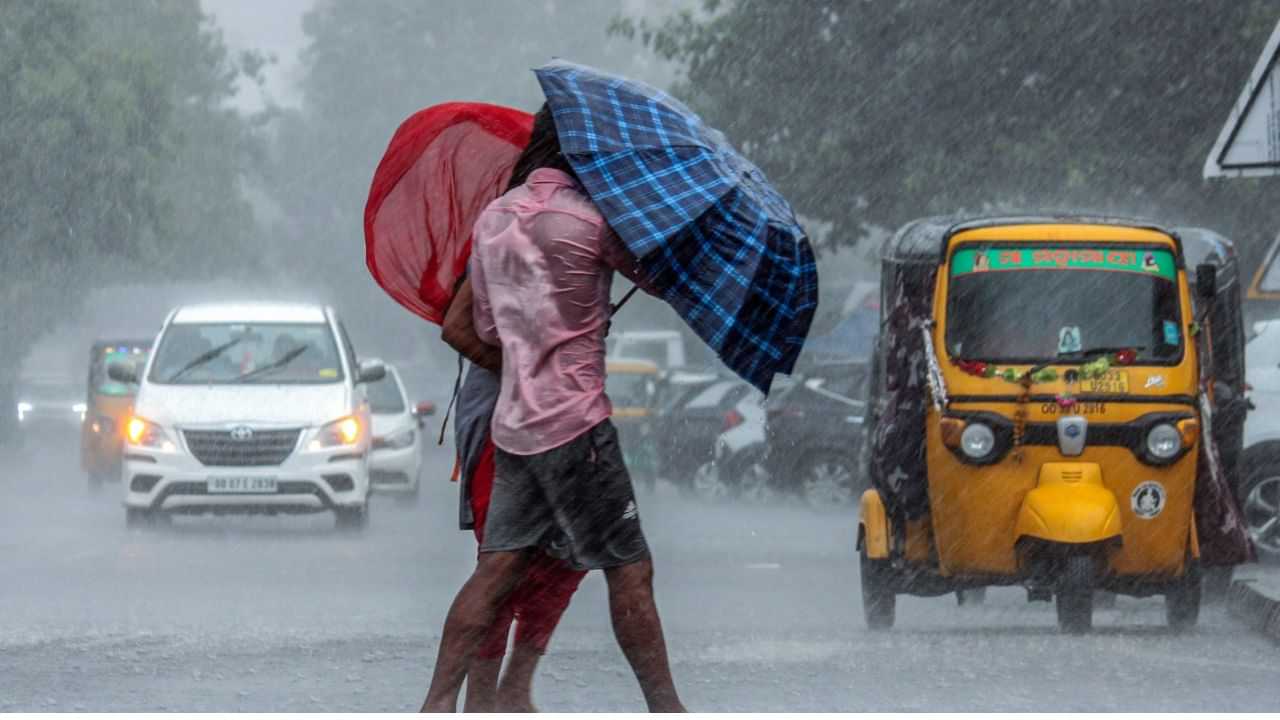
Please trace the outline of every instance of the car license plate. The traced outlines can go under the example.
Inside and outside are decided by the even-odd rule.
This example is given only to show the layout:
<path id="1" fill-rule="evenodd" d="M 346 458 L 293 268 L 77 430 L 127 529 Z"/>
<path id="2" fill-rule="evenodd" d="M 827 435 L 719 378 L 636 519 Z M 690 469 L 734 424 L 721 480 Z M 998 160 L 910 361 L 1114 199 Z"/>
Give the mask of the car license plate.
<path id="1" fill-rule="evenodd" d="M 1120 370 L 1112 370 L 1097 378 L 1081 381 L 1080 388 L 1081 394 L 1125 394 L 1129 392 L 1128 373 Z"/>
<path id="2" fill-rule="evenodd" d="M 258 477 L 235 476 L 231 477 L 209 477 L 207 483 L 207 492 L 212 493 L 275 493 L 277 489 L 277 481 L 275 477 Z"/>

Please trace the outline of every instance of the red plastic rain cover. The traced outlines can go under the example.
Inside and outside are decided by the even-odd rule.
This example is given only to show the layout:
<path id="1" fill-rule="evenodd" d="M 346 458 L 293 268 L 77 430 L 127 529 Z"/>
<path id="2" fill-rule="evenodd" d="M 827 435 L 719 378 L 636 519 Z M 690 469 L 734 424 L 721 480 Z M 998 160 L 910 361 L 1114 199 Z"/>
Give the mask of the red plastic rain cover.
<path id="1" fill-rule="evenodd" d="M 505 191 L 514 163 L 530 137 L 533 115 L 515 109 L 482 103 L 444 103 L 416 112 L 398 128 L 375 172 L 365 212 L 366 263 L 375 281 L 398 303 L 427 320 L 440 325 L 470 255 L 473 223 L 486 206 Z"/>

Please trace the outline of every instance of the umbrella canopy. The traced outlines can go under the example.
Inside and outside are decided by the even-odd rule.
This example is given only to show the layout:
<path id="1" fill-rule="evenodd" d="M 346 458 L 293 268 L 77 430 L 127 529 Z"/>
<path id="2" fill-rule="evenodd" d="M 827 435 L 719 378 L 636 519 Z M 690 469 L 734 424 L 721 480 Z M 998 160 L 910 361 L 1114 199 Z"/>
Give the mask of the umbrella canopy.
<path id="1" fill-rule="evenodd" d="M 440 325 L 470 256 L 473 223 L 486 206 L 504 192 L 517 158 L 530 138 L 533 115 L 510 108 L 480 103 L 447 103 L 423 109 L 407 119 L 397 130 L 374 174 L 364 217 L 367 265 L 376 282 L 403 307 L 432 322 Z"/>
<path id="2" fill-rule="evenodd" d="M 818 281 L 812 249 L 790 206 L 757 168 L 739 154 L 721 133 L 704 124 L 689 108 L 660 90 L 581 65 L 556 60 L 535 71 L 554 116 L 562 150 L 594 202 L 674 309 L 734 372 L 767 393 L 775 372 L 790 373 L 807 335 L 817 303 Z"/>

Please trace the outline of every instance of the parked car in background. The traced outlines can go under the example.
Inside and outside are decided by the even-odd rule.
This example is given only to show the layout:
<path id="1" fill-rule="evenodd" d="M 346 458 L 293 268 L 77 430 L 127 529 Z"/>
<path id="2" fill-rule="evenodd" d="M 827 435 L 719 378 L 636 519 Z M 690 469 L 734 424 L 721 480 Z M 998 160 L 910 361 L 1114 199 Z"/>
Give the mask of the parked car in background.
<path id="1" fill-rule="evenodd" d="M 419 495 L 426 418 L 435 413 L 434 403 L 423 401 L 412 406 L 398 371 L 394 366 L 384 363 L 386 373 L 383 378 L 366 384 L 366 391 L 372 422 L 371 453 L 369 463 L 370 485 L 374 491 L 395 496 L 407 504 L 415 503 Z"/>
<path id="2" fill-rule="evenodd" d="M 1242 509 L 1261 561 L 1280 562 L 1280 319 L 1255 323 L 1255 334 L 1246 347 L 1247 374 L 1251 388 L 1249 396 L 1255 409 L 1248 414 L 1244 434 L 1245 449 L 1242 462 L 1242 484 L 1239 491 Z"/>
<path id="3" fill-rule="evenodd" d="M 810 366 L 804 375 L 793 376 L 793 381 L 771 394 L 765 405 L 768 452 L 765 464 L 772 486 L 781 491 L 797 493 L 812 507 L 821 509 L 853 505 L 866 487 L 866 480 L 858 463 L 864 438 L 863 421 L 869 366 L 868 362 L 847 360 Z"/>
<path id="4" fill-rule="evenodd" d="M 129 415 L 137 389 L 136 384 L 118 382 L 107 376 L 107 366 L 112 363 L 128 363 L 140 369 L 145 362 L 153 341 L 146 339 L 101 340 L 94 342 L 89 351 L 86 408 L 81 424 L 80 441 L 80 458 L 90 489 L 97 489 L 105 482 L 118 482 L 122 471 L 123 427 Z"/>
<path id="5" fill-rule="evenodd" d="M 123 383 L 140 383 L 133 411 L 125 426 L 124 467 L 126 523 L 141 527 L 174 513 L 304 513 L 332 511 L 339 529 L 363 529 L 368 521 L 371 417 L 363 386 L 384 378 L 386 369 L 377 362 L 360 363 L 344 328 L 331 308 L 309 305 L 261 304 L 220 304 L 181 307 L 169 313 L 143 372 L 119 362 L 108 366 L 109 377 Z"/>
<path id="6" fill-rule="evenodd" d="M 754 389 L 743 380 L 726 378 L 714 381 L 684 401 L 667 406 L 655 415 L 653 426 L 654 443 L 659 449 L 659 475 L 674 484 L 685 494 L 693 494 L 693 478 L 700 467 L 713 459 L 716 440 L 725 429 L 726 413 Z"/>
<path id="7" fill-rule="evenodd" d="M 753 390 L 725 413 L 723 430 L 716 439 L 712 459 L 698 468 L 692 480 L 693 493 L 699 498 L 712 501 L 733 498 L 756 502 L 765 502 L 773 498 L 774 493 L 764 464 L 768 448 L 765 433 L 764 395 Z M 775 388 L 779 387 L 779 380 L 775 380 Z"/>

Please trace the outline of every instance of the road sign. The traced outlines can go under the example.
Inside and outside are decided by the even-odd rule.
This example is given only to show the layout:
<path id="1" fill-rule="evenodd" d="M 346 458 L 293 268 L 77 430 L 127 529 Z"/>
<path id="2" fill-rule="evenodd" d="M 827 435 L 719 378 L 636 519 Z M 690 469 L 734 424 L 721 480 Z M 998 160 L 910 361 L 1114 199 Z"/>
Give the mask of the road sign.
<path id="1" fill-rule="evenodd" d="M 1204 165 L 1204 177 L 1251 177 L 1269 175 L 1280 175 L 1280 67 L 1280 24 L 1278 22 L 1233 109 Z"/>

